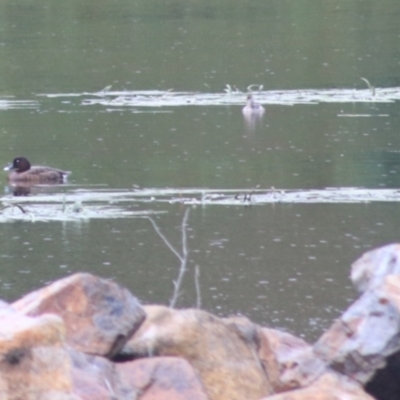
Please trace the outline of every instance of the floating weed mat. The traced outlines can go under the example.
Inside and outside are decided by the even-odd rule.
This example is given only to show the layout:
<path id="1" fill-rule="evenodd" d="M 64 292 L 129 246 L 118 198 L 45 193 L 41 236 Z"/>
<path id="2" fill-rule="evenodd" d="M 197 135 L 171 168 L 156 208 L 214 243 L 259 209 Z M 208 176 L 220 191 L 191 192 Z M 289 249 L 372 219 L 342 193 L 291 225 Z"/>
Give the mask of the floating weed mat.
<path id="1" fill-rule="evenodd" d="M 68 221 L 78 221 L 96 219 L 111 219 L 141 217 L 155 215 L 163 212 L 156 212 L 151 210 L 137 211 L 128 210 L 120 207 L 103 205 L 83 204 L 79 201 L 69 205 L 63 204 L 46 203 L 34 204 L 31 202 L 26 202 L 22 205 L 18 198 L 18 201 L 11 201 L 3 202 L 3 206 L 0 210 L 0 223 L 18 221 L 22 220 L 31 222 Z"/>
<path id="2" fill-rule="evenodd" d="M 225 193 L 216 193 L 203 195 L 200 199 L 189 199 L 184 203 L 188 204 L 241 205 L 247 206 L 252 205 L 261 205 L 273 203 L 307 204 L 324 203 L 335 203 L 339 204 L 348 203 L 392 202 L 400 202 L 400 190 L 396 189 L 371 189 L 349 188 L 331 188 L 322 190 L 271 190 L 265 191 L 258 190 L 254 191 L 242 191 L 235 194 Z"/>
<path id="3" fill-rule="evenodd" d="M 190 205 L 213 205 L 238 206 L 261 205 L 273 203 L 298 203 L 302 204 L 329 203 L 359 203 L 382 202 L 400 202 L 400 189 L 375 189 L 353 188 L 330 188 L 318 190 L 301 190 L 259 189 L 251 189 L 213 190 L 200 188 L 198 189 L 145 189 L 132 193 L 131 201 L 180 203 Z M 129 199 L 125 196 L 125 201 Z"/>
<path id="4" fill-rule="evenodd" d="M 127 218 L 148 216 L 168 211 L 155 211 L 147 209 L 143 211 L 132 210 L 132 205 L 141 205 L 147 207 L 150 203 L 165 204 L 180 204 L 196 206 L 257 206 L 274 203 L 289 204 L 301 204 L 330 203 L 335 204 L 354 203 L 389 202 L 400 202 L 400 189 L 331 188 L 316 190 L 250 189 L 233 189 L 177 188 L 160 189 L 156 188 L 145 188 L 128 190 L 97 189 L 93 190 L 76 189 L 64 194 L 52 195 L 41 195 L 22 197 L 2 197 L 3 207 L 0 211 L 0 222 L 7 222 L 15 220 L 42 221 L 65 221 L 113 218 Z"/>
<path id="5" fill-rule="evenodd" d="M 11 97 L 9 98 L 0 98 L 0 110 L 22 109 L 38 109 L 39 107 L 39 102 L 31 100 L 15 100 Z"/>
<path id="6" fill-rule="evenodd" d="M 17 205 L 23 208 L 33 205 L 38 205 L 44 208 L 51 206 L 58 207 L 60 212 L 78 214 L 85 211 L 89 212 L 92 206 L 98 212 L 103 212 L 107 216 L 130 211 L 126 209 L 129 203 L 150 203 L 154 202 L 167 203 L 239 205 L 243 203 L 263 204 L 271 203 L 360 203 L 382 201 L 389 201 L 396 202 L 400 201 L 400 189 L 335 188 L 317 189 L 218 189 L 196 188 L 170 188 L 166 189 L 150 188 L 123 190 L 105 189 L 76 189 L 67 193 L 55 195 L 41 195 L 21 197 L 5 197 L 1 199 L 6 207 Z"/>
<path id="7" fill-rule="evenodd" d="M 86 106 L 99 105 L 106 106 L 109 111 L 116 106 L 119 110 L 129 107 L 154 107 L 203 106 L 215 106 L 245 105 L 247 92 L 232 90 L 228 84 L 228 89 L 221 93 L 182 92 L 149 90 L 145 91 L 118 91 L 104 90 L 97 92 L 46 94 L 38 95 L 50 98 L 69 98 L 76 97 L 80 99 L 82 105 Z M 254 92 L 257 102 L 264 104 L 280 104 L 285 105 L 331 103 L 390 103 L 400 100 L 400 87 L 386 88 L 375 88 L 369 87 L 365 89 L 325 89 L 317 90 L 313 89 L 295 90 L 267 91 L 258 90 Z"/>

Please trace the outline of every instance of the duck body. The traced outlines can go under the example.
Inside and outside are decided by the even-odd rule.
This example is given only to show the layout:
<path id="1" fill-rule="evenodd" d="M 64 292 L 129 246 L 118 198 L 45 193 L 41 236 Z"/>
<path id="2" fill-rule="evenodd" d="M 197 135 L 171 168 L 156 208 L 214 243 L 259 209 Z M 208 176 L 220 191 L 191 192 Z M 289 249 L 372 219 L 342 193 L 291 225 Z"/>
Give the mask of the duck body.
<path id="1" fill-rule="evenodd" d="M 66 182 L 67 178 L 70 173 L 71 172 L 45 166 L 31 166 L 30 162 L 24 157 L 18 157 L 13 160 L 13 162 L 4 168 L 5 171 L 9 171 L 8 176 L 8 182 L 17 184 L 19 183 L 32 184 L 53 184 Z"/>
<path id="2" fill-rule="evenodd" d="M 242 111 L 245 116 L 249 116 L 254 115 L 262 116 L 265 112 L 265 108 L 260 104 L 255 102 L 252 96 L 253 95 L 248 95 L 247 98 L 247 103 L 245 107 L 243 107 Z"/>

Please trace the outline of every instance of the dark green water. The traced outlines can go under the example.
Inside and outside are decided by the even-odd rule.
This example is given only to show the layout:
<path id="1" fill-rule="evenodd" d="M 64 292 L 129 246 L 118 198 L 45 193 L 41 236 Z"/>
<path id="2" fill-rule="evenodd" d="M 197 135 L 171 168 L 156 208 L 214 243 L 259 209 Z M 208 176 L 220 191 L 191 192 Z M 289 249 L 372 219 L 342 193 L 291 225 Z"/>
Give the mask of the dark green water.
<path id="1" fill-rule="evenodd" d="M 65 3 L 0 0 L 0 99 L 35 101 L 33 108 L 0 107 L 0 163 L 5 164 L 17 155 L 26 155 L 33 163 L 50 165 L 74 171 L 69 183 L 83 187 L 100 184 L 111 189 L 129 189 L 133 187 L 238 189 L 247 188 L 322 189 L 326 187 L 400 187 L 399 103 L 358 103 L 350 101 L 301 105 L 268 104 L 265 117 L 251 129 L 246 126 L 239 106 L 115 107 L 82 105 L 82 98 L 66 95 L 96 92 L 111 84 L 114 91 L 167 90 L 222 94 L 228 85 L 242 91 L 244 105 L 248 85 L 263 85 L 263 90 L 324 89 L 366 89 L 362 76 L 376 87 L 400 87 L 400 4 L 394 0 L 380 2 L 351 0 L 319 2 L 270 0 L 158 1 L 69 1 Z M 312 340 L 356 297 L 348 278 L 350 264 L 367 249 L 399 240 L 398 203 L 278 205 L 249 207 L 208 206 L 192 208 L 189 217 L 189 262 L 178 306 L 195 306 L 194 266 L 199 265 L 202 308 L 221 315 L 241 313 L 259 323 L 283 328 Z M 169 303 L 180 262 L 163 243 L 147 219 L 127 218 L 56 222 L 16 222 L 0 224 L 1 297 L 9 301 L 52 280 L 83 270 L 114 279 L 129 288 L 145 303 Z M 179 248 L 181 222 L 185 207 L 179 204 L 132 204 L 132 209 L 167 211 L 156 218 L 164 234 Z M 363 115 L 358 117 L 339 117 L 340 114 Z"/>

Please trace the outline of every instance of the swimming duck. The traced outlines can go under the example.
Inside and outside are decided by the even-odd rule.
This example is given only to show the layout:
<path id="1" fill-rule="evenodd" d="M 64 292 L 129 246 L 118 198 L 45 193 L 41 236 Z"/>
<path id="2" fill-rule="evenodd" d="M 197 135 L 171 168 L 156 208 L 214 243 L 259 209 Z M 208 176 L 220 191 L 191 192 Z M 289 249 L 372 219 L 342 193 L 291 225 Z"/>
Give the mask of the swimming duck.
<path id="1" fill-rule="evenodd" d="M 65 182 L 70 173 L 71 172 L 44 166 L 31 166 L 30 162 L 24 157 L 14 158 L 13 162 L 4 168 L 5 171 L 10 171 L 8 175 L 8 181 L 12 183 L 48 184 L 61 183 Z"/>
<path id="2" fill-rule="evenodd" d="M 252 95 L 250 93 L 247 97 L 247 102 L 246 106 L 242 109 L 243 114 L 248 116 L 252 115 L 256 115 L 260 116 L 265 112 L 265 108 L 260 104 L 255 102 Z"/>

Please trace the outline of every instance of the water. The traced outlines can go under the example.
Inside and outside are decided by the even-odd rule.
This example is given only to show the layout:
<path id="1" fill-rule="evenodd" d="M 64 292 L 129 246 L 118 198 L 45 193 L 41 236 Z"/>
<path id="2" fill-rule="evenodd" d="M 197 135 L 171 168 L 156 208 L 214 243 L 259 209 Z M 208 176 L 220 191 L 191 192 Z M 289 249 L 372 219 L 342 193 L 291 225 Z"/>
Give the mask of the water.
<path id="1" fill-rule="evenodd" d="M 33 163 L 50 165 L 73 171 L 68 187 L 59 188 L 35 188 L 27 199 L 18 200 L 30 218 L 18 218 L 20 210 L 9 207 L 2 212 L 13 213 L 14 219 L 0 223 L 1 297 L 10 301 L 37 287 L 77 271 L 88 271 L 124 284 L 145 303 L 168 303 L 173 293 L 173 282 L 178 276 L 179 261 L 157 234 L 147 216 L 151 216 L 174 247 L 181 252 L 181 224 L 186 208 L 190 207 L 187 233 L 189 258 L 177 307 L 200 306 L 219 315 L 242 314 L 261 324 L 279 327 L 313 341 L 356 296 L 348 279 L 350 263 L 368 249 L 399 240 L 398 201 L 315 204 L 211 205 L 188 206 L 180 202 L 184 189 L 199 188 L 219 190 L 264 189 L 324 189 L 328 187 L 352 187 L 372 189 L 399 188 L 399 102 L 392 97 L 378 102 L 385 89 L 400 87 L 398 1 L 386 0 L 378 6 L 368 1 L 327 1 L 318 4 L 308 1 L 232 1 L 104 2 L 33 3 L 23 0 L 17 3 L 0 0 L 0 159 L 4 165 L 17 155 L 26 155 Z M 264 119 L 247 124 L 240 111 L 250 84 L 267 109 Z M 111 203 L 102 190 L 118 194 L 137 188 L 172 189 L 174 194 L 121 201 L 120 197 Z M 65 215 L 65 208 L 74 204 L 85 193 L 100 194 L 100 199 L 81 202 L 86 215 Z M 151 90 L 163 93 L 157 104 L 144 106 L 130 95 L 144 91 L 143 100 Z M 189 105 L 163 104 L 176 92 L 184 92 Z M 328 89 L 345 98 L 326 102 Z M 195 266 L 199 269 L 200 298 L 196 293 Z M 212 100 L 203 106 L 196 103 L 205 97 Z M 5 199 L 11 199 L 4 177 Z M 280 102 L 275 90 L 284 94 L 286 100 Z M 376 88 L 375 96 L 362 78 Z M 122 93 L 122 103 L 114 103 Z M 38 211 L 49 218 L 38 218 Z M 101 97 L 97 93 L 108 86 Z M 358 101 L 359 94 L 368 101 Z"/>

